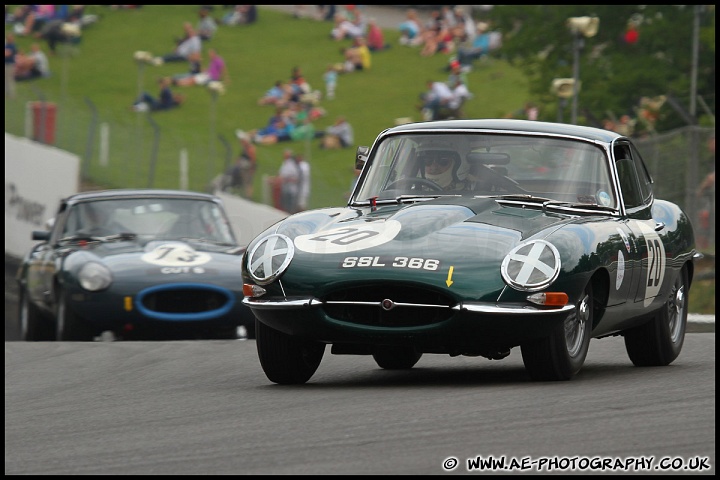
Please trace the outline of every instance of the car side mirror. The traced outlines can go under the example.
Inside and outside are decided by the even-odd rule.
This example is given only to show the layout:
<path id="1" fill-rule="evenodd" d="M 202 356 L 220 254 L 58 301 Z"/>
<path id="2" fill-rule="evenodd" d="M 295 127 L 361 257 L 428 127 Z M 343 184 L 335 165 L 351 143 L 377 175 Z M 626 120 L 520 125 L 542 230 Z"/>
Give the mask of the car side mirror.
<path id="1" fill-rule="evenodd" d="M 50 231 L 46 231 L 42 230 L 44 231 L 33 231 L 32 234 L 32 240 L 41 241 L 45 241 L 49 240 L 50 236 Z"/>
<path id="2" fill-rule="evenodd" d="M 361 171 L 368 158 L 370 147 L 366 146 L 360 146 L 357 148 L 355 168 Z"/>

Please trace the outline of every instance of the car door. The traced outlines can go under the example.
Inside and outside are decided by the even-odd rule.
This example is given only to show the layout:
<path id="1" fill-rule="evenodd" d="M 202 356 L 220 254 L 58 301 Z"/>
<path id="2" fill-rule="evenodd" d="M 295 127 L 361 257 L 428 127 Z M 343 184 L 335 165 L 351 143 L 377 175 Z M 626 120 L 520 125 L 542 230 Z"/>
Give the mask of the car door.
<path id="1" fill-rule="evenodd" d="M 637 150 L 628 143 L 621 143 L 614 147 L 615 160 L 621 192 L 626 212 L 626 220 L 625 224 L 629 231 L 635 250 L 633 266 L 634 271 L 631 295 L 634 290 L 634 301 L 640 309 L 648 307 L 658 295 L 662 287 L 667 267 L 665 248 L 667 240 L 667 230 L 665 225 L 654 220 L 652 216 L 652 180 Z"/>

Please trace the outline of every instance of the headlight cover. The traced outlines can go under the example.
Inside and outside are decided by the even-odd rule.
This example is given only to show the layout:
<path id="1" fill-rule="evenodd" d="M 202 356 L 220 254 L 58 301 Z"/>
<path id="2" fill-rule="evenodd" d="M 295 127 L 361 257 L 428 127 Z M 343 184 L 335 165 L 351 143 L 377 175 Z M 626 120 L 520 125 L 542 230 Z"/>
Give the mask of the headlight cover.
<path id="1" fill-rule="evenodd" d="M 561 264 L 559 252 L 551 243 L 543 240 L 532 240 L 514 247 L 505 257 L 501 265 L 501 272 L 503 280 L 514 289 L 526 292 L 536 292 L 549 286 L 559 275 Z"/>
<path id="2" fill-rule="evenodd" d="M 247 270 L 254 281 L 260 285 L 266 285 L 272 282 L 280 276 L 286 269 L 294 256 L 294 246 L 293 242 L 289 237 L 279 234 L 271 234 L 258 242 L 247 255 Z"/>
<path id="3" fill-rule="evenodd" d="M 97 262 L 87 262 L 80 270 L 78 274 L 78 279 L 81 286 L 88 291 L 99 291 L 108 288 L 112 282 L 112 275 L 109 269 L 104 265 Z"/>

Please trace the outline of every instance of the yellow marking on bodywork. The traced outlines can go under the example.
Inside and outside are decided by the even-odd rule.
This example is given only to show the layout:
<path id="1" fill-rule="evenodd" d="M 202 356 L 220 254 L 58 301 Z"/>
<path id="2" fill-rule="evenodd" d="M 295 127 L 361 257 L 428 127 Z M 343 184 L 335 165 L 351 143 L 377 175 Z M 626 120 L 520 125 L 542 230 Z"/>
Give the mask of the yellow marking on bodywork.
<path id="1" fill-rule="evenodd" d="M 130 296 L 126 296 L 124 299 L 124 307 L 127 312 L 132 311 L 133 306 L 132 305 L 132 297 Z"/>
<path id="2" fill-rule="evenodd" d="M 452 280 L 452 275 L 454 270 L 454 266 L 450 266 L 448 273 L 447 280 L 446 279 L 446 284 L 449 288 L 454 282 Z"/>

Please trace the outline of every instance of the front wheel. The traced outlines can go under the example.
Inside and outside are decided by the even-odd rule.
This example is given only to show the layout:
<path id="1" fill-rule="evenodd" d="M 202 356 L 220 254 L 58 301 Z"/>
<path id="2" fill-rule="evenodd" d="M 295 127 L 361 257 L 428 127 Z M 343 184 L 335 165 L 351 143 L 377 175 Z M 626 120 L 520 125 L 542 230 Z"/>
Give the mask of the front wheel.
<path id="1" fill-rule="evenodd" d="M 670 291 L 662 308 L 649 322 L 624 332 L 624 339 L 627 353 L 634 366 L 666 366 L 676 359 L 682 348 L 687 324 L 688 306 L 688 276 L 687 269 L 683 267 L 676 279 Z"/>
<path id="2" fill-rule="evenodd" d="M 384 369 L 397 370 L 411 369 L 417 363 L 423 354 L 416 352 L 414 348 L 410 347 L 378 347 L 372 355 L 378 366 Z"/>
<path id="3" fill-rule="evenodd" d="M 261 365 L 268 379 L 274 383 L 283 384 L 305 384 L 317 370 L 322 359 L 325 349 L 325 344 L 295 337 L 276 330 L 255 319 L 256 346 Z"/>
<path id="4" fill-rule="evenodd" d="M 20 339 L 24 341 L 34 341 L 53 340 L 52 331 L 43 320 L 36 306 L 31 303 L 28 292 L 21 289 L 19 297 L 18 322 L 19 327 Z"/>
<path id="5" fill-rule="evenodd" d="M 66 296 L 63 291 L 58 291 L 56 318 L 56 341 L 91 341 L 93 337 L 91 332 L 73 312 L 68 308 L 67 303 Z"/>
<path id="6" fill-rule="evenodd" d="M 574 311 L 567 316 L 564 322 L 558 325 L 550 336 L 540 340 L 522 345 L 521 349 L 524 366 L 533 381 L 549 381 L 568 380 L 578 373 L 584 363 L 589 347 L 593 322 L 593 296 L 592 285 L 588 283 Z"/>

